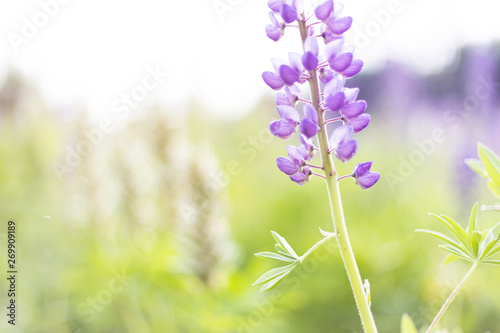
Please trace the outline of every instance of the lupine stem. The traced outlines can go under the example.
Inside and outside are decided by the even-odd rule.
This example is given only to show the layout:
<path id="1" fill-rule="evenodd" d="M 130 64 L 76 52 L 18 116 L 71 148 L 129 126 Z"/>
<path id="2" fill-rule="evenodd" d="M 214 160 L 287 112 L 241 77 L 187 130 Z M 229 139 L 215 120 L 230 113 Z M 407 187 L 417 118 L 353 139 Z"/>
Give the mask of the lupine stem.
<path id="1" fill-rule="evenodd" d="M 308 80 L 310 86 L 311 104 L 318 113 L 318 124 L 320 128 L 318 135 L 318 140 L 321 158 L 324 169 L 325 177 L 333 220 L 334 228 L 337 234 L 337 238 L 341 254 L 353 292 L 363 327 L 366 333 L 376 333 L 377 329 L 367 299 L 365 295 L 362 281 L 350 243 L 345 222 L 337 176 L 332 157 L 329 151 L 327 133 L 323 113 L 320 106 L 321 100 L 320 88 L 316 71 L 312 71 L 311 76 Z M 306 23 L 302 20 L 298 20 L 303 45 L 308 35 Z"/>
<path id="2" fill-rule="evenodd" d="M 453 291 L 443 305 L 426 332 L 426 333 L 430 333 L 435 329 L 441 318 L 451 303 L 457 295 L 461 289 L 469 279 L 478 266 L 478 262 L 474 262 L 474 263 L 462 280 Z"/>

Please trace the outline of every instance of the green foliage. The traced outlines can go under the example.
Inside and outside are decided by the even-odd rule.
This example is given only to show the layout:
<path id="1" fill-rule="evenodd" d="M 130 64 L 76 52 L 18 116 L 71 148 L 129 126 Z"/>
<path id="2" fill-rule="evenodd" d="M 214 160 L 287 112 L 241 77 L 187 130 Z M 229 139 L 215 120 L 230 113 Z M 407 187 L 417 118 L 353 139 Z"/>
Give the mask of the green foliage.
<path id="1" fill-rule="evenodd" d="M 499 260 L 489 260 L 493 255 L 500 251 L 500 222 L 496 224 L 493 228 L 484 231 L 480 231 L 477 222 L 477 218 L 478 204 L 476 203 L 473 208 L 470 215 L 468 227 L 465 231 L 460 224 L 447 216 L 443 215 L 429 214 L 434 217 L 454 235 L 455 240 L 439 232 L 425 229 L 419 229 L 415 231 L 426 233 L 437 238 L 447 244 L 438 247 L 449 252 L 453 255 L 467 261 L 494 264 L 500 264 Z"/>
<path id="2" fill-rule="evenodd" d="M 480 143 L 478 145 L 478 153 L 480 160 L 476 159 L 466 159 L 465 162 L 469 167 L 479 175 L 484 178 L 488 179 L 488 186 L 491 192 L 500 200 L 500 157 L 494 153 L 491 149 L 484 145 Z"/>
<path id="3" fill-rule="evenodd" d="M 418 331 L 410 316 L 408 314 L 404 313 L 401 320 L 401 333 L 418 333 Z"/>

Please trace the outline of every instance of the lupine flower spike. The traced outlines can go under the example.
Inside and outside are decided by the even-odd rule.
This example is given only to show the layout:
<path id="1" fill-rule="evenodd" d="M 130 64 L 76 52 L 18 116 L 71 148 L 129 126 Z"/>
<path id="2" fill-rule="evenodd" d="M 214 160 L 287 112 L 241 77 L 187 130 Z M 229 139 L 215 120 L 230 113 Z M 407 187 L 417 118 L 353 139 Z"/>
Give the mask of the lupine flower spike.
<path id="1" fill-rule="evenodd" d="M 312 9 L 317 22 L 307 22 L 306 29 L 303 39 L 303 54 L 290 52 L 288 62 L 278 59 L 271 59 L 275 71 L 267 71 L 262 74 L 263 81 L 271 88 L 278 91 L 276 95 L 277 108 L 280 119 L 272 122 L 269 127 L 272 134 L 282 139 L 290 139 L 296 132 L 300 133 L 302 142 L 301 150 L 308 155 L 301 162 L 291 156 L 277 158 L 277 164 L 279 169 L 300 185 L 308 181 L 312 174 L 310 168 L 303 168 L 305 162 L 310 160 L 315 156 L 310 152 L 315 150 L 314 141 L 321 128 L 318 123 L 320 119 L 328 123 L 338 123 L 332 131 L 329 143 L 329 153 L 333 153 L 343 162 L 349 161 L 355 154 L 358 148 L 357 141 L 351 137 L 367 127 L 371 119 L 370 115 L 366 114 L 367 104 L 365 100 L 356 100 L 360 89 L 344 87 L 346 80 L 359 73 L 363 65 L 361 60 L 354 59 L 353 48 L 345 46 L 343 34 L 352 26 L 352 17 L 341 17 L 342 6 L 329 0 Z M 299 23 L 308 21 L 303 18 L 312 16 L 305 13 L 301 1 L 285 1 L 269 0 L 271 24 L 266 27 L 267 36 L 274 41 L 278 41 L 284 33 L 285 29 L 297 29 L 288 25 L 295 21 Z M 312 79 L 313 75 L 323 81 L 320 116 L 312 104 L 303 102 L 301 95 L 301 86 Z M 369 172 L 365 175 L 353 173 L 357 185 L 366 190 L 374 185 L 380 177 L 379 173 Z M 312 36 L 311 29 L 319 23 L 322 32 L 320 36 Z M 319 37 L 324 43 L 323 52 L 320 52 Z M 358 164 L 355 169 L 367 164 Z M 297 103 L 304 104 L 297 109 Z M 299 115 L 302 108 L 303 118 Z M 306 145 L 303 140 L 309 140 Z"/>
<path id="2" fill-rule="evenodd" d="M 272 232 L 275 239 L 277 252 L 263 252 L 255 254 L 262 258 L 269 258 L 285 262 L 285 266 L 272 269 L 260 277 L 254 284 L 262 284 L 261 290 L 267 290 L 274 287 L 319 246 L 333 237 L 337 239 L 365 332 L 376 333 L 376 328 L 370 309 L 368 281 L 364 283 L 360 277 L 347 233 L 338 181 L 343 178 L 353 177 L 357 185 L 366 190 L 372 187 L 381 177 L 378 173 L 370 171 L 373 162 L 360 163 L 355 166 L 352 174 L 339 178 L 333 162 L 333 156 L 345 163 L 351 160 L 358 150 L 358 144 L 354 136 L 368 126 L 371 116 L 365 113 L 368 104 L 363 100 L 358 100 L 359 89 L 346 87 L 346 81 L 361 72 L 364 63 L 354 57 L 354 48 L 347 45 L 343 35 L 352 25 L 352 17 L 342 16 L 343 6 L 327 0 L 306 10 L 302 0 L 269 0 L 268 5 L 271 10 L 269 14 L 270 24 L 265 27 L 266 34 L 274 42 L 281 40 L 285 33 L 299 36 L 303 47 L 302 53 L 290 52 L 287 60 L 271 59 L 272 69 L 261 74 L 263 80 L 271 89 L 275 90 L 278 119 L 270 123 L 270 132 L 283 140 L 295 140 L 298 135 L 301 144 L 290 144 L 286 146 L 287 156 L 281 156 L 276 159 L 277 168 L 298 185 L 304 185 L 315 176 L 324 179 L 329 195 L 335 232 L 320 231 L 324 238 L 318 242 L 303 255 L 298 256 L 288 242 L 277 233 Z M 302 88 L 307 81 L 309 92 L 305 98 Z M 321 163 L 312 162 L 318 154 Z"/>

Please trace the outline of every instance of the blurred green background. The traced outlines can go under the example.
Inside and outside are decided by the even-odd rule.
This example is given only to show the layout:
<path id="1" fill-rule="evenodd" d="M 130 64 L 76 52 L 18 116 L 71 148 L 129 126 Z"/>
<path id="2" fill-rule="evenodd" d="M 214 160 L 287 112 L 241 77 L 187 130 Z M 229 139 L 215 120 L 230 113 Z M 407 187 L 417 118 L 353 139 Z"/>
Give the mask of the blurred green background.
<path id="1" fill-rule="evenodd" d="M 98 121 L 80 109 L 71 120 L 61 120 L 60 111 L 46 106 L 37 89 L 13 70 L 0 89 L 0 194 L 2 227 L 0 231 L 2 249 L 6 247 L 7 220 L 12 219 L 17 222 L 18 276 L 18 332 L 361 332 L 355 305 L 335 241 L 328 242 L 272 291 L 262 293 L 250 285 L 264 272 L 278 264 L 253 257 L 256 252 L 274 250 L 270 229 L 284 235 L 300 255 L 322 237 L 317 228 L 333 231 L 325 184 L 318 178 L 299 188 L 275 167 L 275 157 L 286 154 L 284 142 L 268 133 L 268 123 L 277 116 L 271 94 L 242 119 L 232 120 L 211 117 L 195 101 L 188 110 L 170 110 L 152 105 L 139 110 L 142 116 L 119 126 L 82 155 L 76 166 L 67 167 L 68 153 L 89 140 L 84 133 L 97 128 Z M 446 254 L 438 249 L 436 240 L 413 231 L 418 228 L 440 228 L 427 212 L 447 214 L 464 224 L 474 203 L 490 204 L 495 201 L 483 182 L 465 167 L 464 157 L 476 157 L 475 146 L 479 140 L 499 151 L 498 86 L 487 99 L 464 113 L 465 99 L 474 91 L 465 75 L 471 55 L 464 51 L 459 61 L 439 75 L 418 77 L 390 63 L 386 69 L 348 84 L 361 86 L 361 97 L 368 100 L 373 123 L 357 137 L 360 149 L 351 163 L 337 163 L 340 175 L 349 173 L 355 163 L 374 160 L 373 169 L 381 173 L 383 179 L 369 191 L 363 191 L 349 179 L 341 183 L 345 214 L 361 274 L 371 282 L 372 307 L 380 332 L 398 332 L 401 315 L 408 312 L 418 327 L 425 328 L 469 267 L 461 262 L 441 265 Z M 500 332 L 500 268 L 481 267 L 445 315 L 440 325 L 450 332 Z M 480 212 L 480 227 L 488 228 L 500 219 L 498 213 Z M 1 278 L 0 287 L 3 295 L 8 283 Z M 2 319 L 0 331 L 7 331 L 7 324 Z"/>

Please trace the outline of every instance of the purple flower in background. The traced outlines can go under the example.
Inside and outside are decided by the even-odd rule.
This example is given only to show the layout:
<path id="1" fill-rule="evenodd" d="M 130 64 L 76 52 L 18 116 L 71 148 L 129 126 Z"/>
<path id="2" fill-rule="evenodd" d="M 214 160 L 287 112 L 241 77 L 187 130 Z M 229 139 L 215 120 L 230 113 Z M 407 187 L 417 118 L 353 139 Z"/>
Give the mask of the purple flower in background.
<path id="1" fill-rule="evenodd" d="M 368 162 L 362 163 L 356 165 L 353 170 L 353 175 L 356 184 L 360 186 L 362 189 L 366 190 L 373 186 L 380 178 L 380 174 L 376 172 L 369 171 L 371 167 L 373 162 Z"/>
<path id="2" fill-rule="evenodd" d="M 353 157 L 357 150 L 357 144 L 356 140 L 351 139 L 353 132 L 353 128 L 350 126 L 345 126 L 345 125 L 336 128 L 333 132 L 329 142 L 330 144 L 331 150 L 335 151 L 335 156 L 343 162 L 347 162 L 349 160 Z"/>

